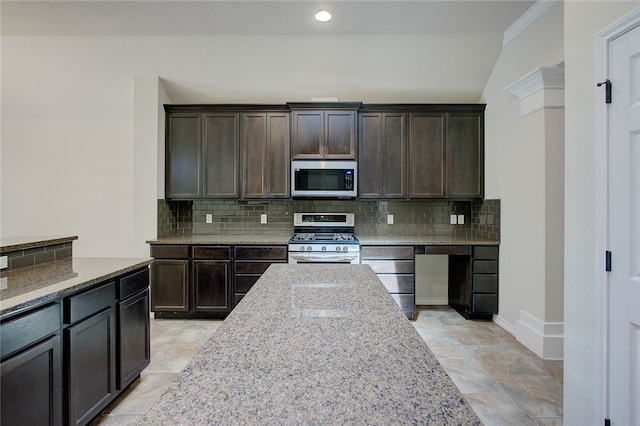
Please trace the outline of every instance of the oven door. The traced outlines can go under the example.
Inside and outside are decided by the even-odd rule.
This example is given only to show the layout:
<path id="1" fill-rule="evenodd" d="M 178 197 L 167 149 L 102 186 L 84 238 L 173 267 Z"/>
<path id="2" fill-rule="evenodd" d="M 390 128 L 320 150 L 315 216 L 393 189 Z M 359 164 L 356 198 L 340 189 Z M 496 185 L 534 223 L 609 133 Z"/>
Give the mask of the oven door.
<path id="1" fill-rule="evenodd" d="M 288 257 L 288 263 L 292 264 L 305 263 L 332 263 L 355 264 L 360 264 L 360 256 L 359 252 L 341 253 L 311 252 L 291 252 L 290 250 Z"/>

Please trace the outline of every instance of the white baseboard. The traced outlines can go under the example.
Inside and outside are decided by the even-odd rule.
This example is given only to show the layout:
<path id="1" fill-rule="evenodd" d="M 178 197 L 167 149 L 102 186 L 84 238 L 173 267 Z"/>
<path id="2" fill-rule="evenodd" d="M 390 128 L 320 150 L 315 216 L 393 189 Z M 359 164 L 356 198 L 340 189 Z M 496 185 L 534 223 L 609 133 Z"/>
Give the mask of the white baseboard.
<path id="1" fill-rule="evenodd" d="M 449 303 L 448 298 L 417 298 L 416 296 L 416 305 L 448 305 Z"/>
<path id="2" fill-rule="evenodd" d="M 524 311 L 520 311 L 520 319 L 517 321 L 514 334 L 520 342 L 543 359 L 554 360 L 563 360 L 563 345 L 564 337 L 563 332 L 564 324 L 561 322 L 542 322 L 532 315 Z"/>
<path id="3" fill-rule="evenodd" d="M 514 326 L 503 318 L 498 315 L 494 315 L 493 317 L 493 321 L 502 328 L 504 329 L 515 337 L 516 335 L 516 327 Z"/>

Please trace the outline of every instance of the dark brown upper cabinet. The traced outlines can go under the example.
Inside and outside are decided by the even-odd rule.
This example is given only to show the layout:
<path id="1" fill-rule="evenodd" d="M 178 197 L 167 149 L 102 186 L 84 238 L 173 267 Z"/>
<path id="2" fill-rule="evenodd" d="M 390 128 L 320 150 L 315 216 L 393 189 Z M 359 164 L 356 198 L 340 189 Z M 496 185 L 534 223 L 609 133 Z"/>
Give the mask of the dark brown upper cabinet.
<path id="1" fill-rule="evenodd" d="M 359 198 L 363 199 L 368 198 L 374 199 L 383 198 L 407 198 L 407 192 L 406 163 L 407 159 L 406 134 L 406 113 L 400 112 L 364 112 L 359 114 L 358 134 L 359 138 Z"/>
<path id="2" fill-rule="evenodd" d="M 483 113 L 475 113 L 448 113 L 447 128 L 447 149 L 446 153 L 447 181 L 447 198 L 484 198 L 484 122 Z"/>
<path id="3" fill-rule="evenodd" d="M 203 115 L 204 127 L 203 143 L 204 147 L 204 177 L 203 198 L 237 198 L 239 194 L 238 174 L 239 160 L 239 113 L 224 113 L 207 113 Z"/>
<path id="4" fill-rule="evenodd" d="M 325 159 L 329 160 L 348 159 L 356 159 L 356 140 L 357 112 L 361 103 L 317 103 L 287 103 L 292 112 L 292 136 L 291 145 L 293 159 Z"/>
<path id="5" fill-rule="evenodd" d="M 410 116 L 409 147 L 409 198 L 442 198 L 446 197 L 445 178 L 445 113 L 413 112 Z"/>
<path id="6" fill-rule="evenodd" d="M 276 198 L 290 198 L 290 123 L 288 110 L 279 112 L 257 112 L 243 113 L 241 121 L 242 177 L 242 198 L 247 199 Z"/>
<path id="7" fill-rule="evenodd" d="M 188 199 L 202 197 L 202 143 L 201 114 L 194 112 L 183 113 L 177 112 L 166 115 L 165 156 L 166 160 L 165 175 L 165 198 Z"/>

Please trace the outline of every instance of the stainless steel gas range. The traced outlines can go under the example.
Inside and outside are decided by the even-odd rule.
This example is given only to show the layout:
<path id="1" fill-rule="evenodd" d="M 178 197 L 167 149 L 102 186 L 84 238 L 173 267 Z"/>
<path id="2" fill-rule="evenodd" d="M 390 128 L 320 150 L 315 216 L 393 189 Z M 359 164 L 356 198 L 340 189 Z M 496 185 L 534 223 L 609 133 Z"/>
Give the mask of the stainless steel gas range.
<path id="1" fill-rule="evenodd" d="M 343 263 L 360 264 L 360 248 L 359 243 L 354 234 L 354 213 L 294 213 L 294 236 L 290 239 L 288 247 L 288 263 Z"/>

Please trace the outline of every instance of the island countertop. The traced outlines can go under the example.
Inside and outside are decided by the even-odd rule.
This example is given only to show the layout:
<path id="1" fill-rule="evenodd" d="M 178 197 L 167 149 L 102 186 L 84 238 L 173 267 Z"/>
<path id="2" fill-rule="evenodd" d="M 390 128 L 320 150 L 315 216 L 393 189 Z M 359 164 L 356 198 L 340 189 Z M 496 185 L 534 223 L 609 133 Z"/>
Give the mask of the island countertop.
<path id="1" fill-rule="evenodd" d="M 368 265 L 342 265 L 274 264 L 269 268 L 142 420 L 141 424 L 262 424 L 382 424 L 481 425 L 480 420 Z"/>
<path id="2" fill-rule="evenodd" d="M 49 302 L 95 284 L 148 265 L 153 261 L 149 258 L 96 258 L 74 257 L 48 262 L 26 267 L 5 271 L 0 274 L 0 315 L 4 315 Z"/>

